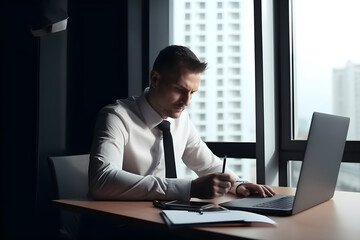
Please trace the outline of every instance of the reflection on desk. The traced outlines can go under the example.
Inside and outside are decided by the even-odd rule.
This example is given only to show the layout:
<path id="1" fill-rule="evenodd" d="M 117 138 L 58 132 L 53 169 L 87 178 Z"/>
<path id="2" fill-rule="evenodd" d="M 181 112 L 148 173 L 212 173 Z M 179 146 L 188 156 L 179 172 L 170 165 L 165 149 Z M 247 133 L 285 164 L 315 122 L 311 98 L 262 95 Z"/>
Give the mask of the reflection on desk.
<path id="1" fill-rule="evenodd" d="M 270 227 L 255 223 L 249 226 L 233 227 L 186 227 L 186 232 L 191 234 L 198 239 L 211 237 L 215 239 L 239 239 L 243 238 L 260 239 L 359 239 L 360 233 L 360 228 L 357 226 L 360 221 L 360 193 L 348 192 L 340 192 L 336 191 L 333 199 L 293 216 L 285 217 L 278 217 L 268 216 L 277 223 L 277 227 Z M 62 209 L 71 211 L 89 213 L 108 214 L 116 218 L 120 221 L 129 221 L 141 228 L 145 223 L 154 228 L 159 227 L 159 231 L 164 228 L 164 222 L 160 215 L 161 210 L 154 207 L 151 201 L 95 201 L 73 200 L 54 200 L 55 205 Z M 282 187 L 273 187 L 277 193 L 288 194 L 293 194 L 295 189 Z M 229 195 L 213 200 L 216 204 L 234 199 L 234 195 Z"/>

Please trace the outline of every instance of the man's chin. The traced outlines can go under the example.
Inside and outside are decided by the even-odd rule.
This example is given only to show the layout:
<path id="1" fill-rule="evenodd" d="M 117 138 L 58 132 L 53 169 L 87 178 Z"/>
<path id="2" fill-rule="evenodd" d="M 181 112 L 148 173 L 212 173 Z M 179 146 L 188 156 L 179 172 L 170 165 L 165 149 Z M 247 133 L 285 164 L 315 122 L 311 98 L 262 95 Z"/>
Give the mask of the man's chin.
<path id="1" fill-rule="evenodd" d="M 183 110 L 180 111 L 174 112 L 173 112 L 169 114 L 169 117 L 174 118 L 175 118 L 175 119 L 180 117 Z"/>
<path id="2" fill-rule="evenodd" d="M 174 114 L 170 117 L 176 119 L 180 117 L 181 115 L 181 113 L 176 113 L 178 114 Z"/>

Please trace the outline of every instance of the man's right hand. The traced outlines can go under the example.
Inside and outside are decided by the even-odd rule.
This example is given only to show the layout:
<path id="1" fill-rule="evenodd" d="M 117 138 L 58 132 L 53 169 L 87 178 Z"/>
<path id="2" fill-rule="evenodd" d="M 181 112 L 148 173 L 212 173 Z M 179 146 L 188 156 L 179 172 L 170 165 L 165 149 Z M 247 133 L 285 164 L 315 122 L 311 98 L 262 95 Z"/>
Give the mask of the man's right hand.
<path id="1" fill-rule="evenodd" d="M 196 179 L 191 182 L 191 190 L 190 194 L 192 198 L 193 197 L 204 199 L 208 199 L 222 196 L 228 192 L 235 182 L 235 180 L 230 174 L 224 173 L 215 173 L 203 176 Z"/>

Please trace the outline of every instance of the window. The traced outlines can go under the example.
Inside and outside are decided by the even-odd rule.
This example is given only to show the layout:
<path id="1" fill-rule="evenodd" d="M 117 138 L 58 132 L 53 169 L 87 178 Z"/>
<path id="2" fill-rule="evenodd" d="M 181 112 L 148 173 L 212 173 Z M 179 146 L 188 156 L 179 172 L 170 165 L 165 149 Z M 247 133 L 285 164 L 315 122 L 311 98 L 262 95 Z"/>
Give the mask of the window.
<path id="1" fill-rule="evenodd" d="M 229 80 L 231 85 L 234 86 L 240 86 L 240 79 L 231 79 Z"/>
<path id="2" fill-rule="evenodd" d="M 207 104 L 203 113 L 204 109 L 195 104 L 200 97 L 199 93 L 195 93 L 189 107 L 190 116 L 197 116 L 196 114 L 205 114 L 203 119 L 205 126 L 194 121 L 202 138 L 208 142 L 215 142 L 222 149 L 226 149 L 226 145 L 219 145 L 223 142 L 234 142 L 239 144 L 243 142 L 251 142 L 255 144 L 255 82 L 254 59 L 254 11 L 253 1 L 245 0 L 236 0 L 232 1 L 224 0 L 212 1 L 188 0 L 191 4 L 186 11 L 182 10 L 184 5 L 181 0 L 173 1 L 172 23 L 173 29 L 184 29 L 184 25 L 189 24 L 189 29 L 206 30 L 201 32 L 203 39 L 192 38 L 184 42 L 184 33 L 180 31 L 172 31 L 171 44 L 185 45 L 194 51 L 197 56 L 202 57 L 209 64 L 205 75 L 200 75 L 206 84 L 201 84 L 200 89 L 208 94 L 204 98 Z M 190 21 L 186 21 L 185 14 L 190 12 L 194 14 Z M 246 79 L 246 84 L 240 84 L 240 77 Z M 199 46 L 203 47 L 205 51 L 199 51 Z M 241 104 L 247 107 L 240 108 Z M 244 166 L 241 170 L 246 171 Z M 205 26 L 200 28 L 199 24 Z M 240 48 L 245 50 L 240 52 Z M 214 131 L 216 129 L 221 132 Z"/>
<path id="3" fill-rule="evenodd" d="M 238 101 L 234 102 L 230 102 L 229 105 L 229 106 L 235 109 L 239 109 L 241 107 L 241 103 Z M 240 116 L 240 114 L 238 117 L 239 120 Z"/>
<path id="4" fill-rule="evenodd" d="M 231 34 L 230 36 L 229 34 L 229 39 L 232 41 L 240 41 L 240 36 L 239 35 L 235 35 Z"/>
<path id="5" fill-rule="evenodd" d="M 205 13 L 201 13 L 197 14 L 199 20 L 204 20 L 206 16 Z"/>
<path id="6" fill-rule="evenodd" d="M 203 46 L 199 46 L 198 48 L 198 52 L 201 53 L 205 53 L 206 52 L 206 48 Z"/>
<path id="7" fill-rule="evenodd" d="M 321 0 L 313 1 L 310 9 L 308 1 L 293 0 L 293 23 L 294 63 L 293 61 L 295 90 L 294 97 L 294 114 L 295 118 L 294 135 L 294 139 L 306 139 L 310 123 L 312 112 L 317 111 L 331 113 L 350 117 L 351 119 L 347 140 L 360 140 L 360 120 L 358 116 L 360 113 L 360 96 L 355 94 L 359 92 L 356 86 L 359 82 L 355 74 L 360 72 L 360 32 L 355 30 L 360 22 L 360 17 L 359 12 L 360 6 L 360 2 L 355 0 L 333 1 Z M 318 17 L 321 10 L 321 18 Z"/>
<path id="8" fill-rule="evenodd" d="M 213 1 L 199 0 L 171 0 L 170 26 L 171 30 L 163 34 L 156 32 L 160 39 L 150 41 L 150 60 L 153 60 L 151 49 L 158 49 L 166 44 L 180 44 L 190 47 L 200 58 L 208 63 L 208 69 L 202 76 L 203 82 L 198 92 L 194 95 L 192 103 L 206 102 L 205 108 L 190 103 L 189 112 L 191 117 L 204 113 L 206 118 L 199 123 L 194 123 L 201 136 L 212 150 L 220 156 L 228 152 L 232 152 L 235 161 L 246 158 L 240 154 L 250 149 L 252 159 L 260 148 L 255 147 L 255 136 L 260 144 L 265 138 L 265 134 L 255 135 L 256 127 L 264 127 L 267 121 L 262 104 L 270 101 L 257 101 L 255 105 L 255 86 L 257 93 L 270 89 L 267 93 L 274 93 L 279 108 L 268 112 L 274 113 L 274 122 L 281 125 L 279 132 L 280 146 L 276 146 L 279 151 L 279 177 L 280 185 L 286 185 L 289 175 L 295 176 L 296 167 L 291 168 L 291 161 L 301 161 L 305 150 L 307 130 L 309 125 L 309 114 L 303 114 L 307 108 L 335 113 L 334 109 L 344 110 L 350 106 L 355 113 L 351 118 L 351 128 L 345 150 L 343 164 L 348 166 L 341 169 L 339 180 L 343 177 L 344 168 L 357 170 L 360 163 L 360 140 L 357 132 L 360 116 L 358 100 L 349 100 L 349 98 L 358 99 L 360 95 L 360 77 L 358 53 L 359 31 L 357 31 L 359 0 L 332 1 L 324 0 L 311 1 L 295 0 L 274 1 L 220 0 Z M 272 62 L 268 59 L 275 59 L 274 74 L 279 82 L 269 87 L 266 81 L 257 79 L 255 84 L 255 67 L 259 67 L 259 62 Z M 265 51 L 259 54 L 259 44 L 271 46 L 275 43 L 276 48 L 271 47 L 275 58 L 265 58 Z M 261 157 L 256 159 L 260 181 L 265 181 L 261 175 L 269 167 Z M 270 41 L 254 41 L 254 35 L 259 37 L 259 32 L 263 34 L 274 33 L 275 38 Z M 231 124 L 240 124 L 239 135 L 230 132 Z M 228 121 L 229 112 L 240 113 L 239 119 Z M 205 24 L 204 32 L 199 33 L 196 24 Z M 271 18 L 265 19 L 270 12 L 276 14 L 274 24 Z M 341 183 L 351 189 L 349 182 L 357 182 L 349 179 Z M 328 80 L 317 71 L 326 69 Z M 201 34 L 206 37 L 201 43 L 195 34 Z M 223 125 L 223 132 L 214 131 L 218 125 Z M 221 109 L 213 109 L 219 102 L 223 103 Z M 335 61 L 339 61 L 325 66 L 324 61 Z M 256 72 L 270 70 L 262 66 Z M 254 57 L 254 51 L 258 54 L 264 61 Z M 217 91 L 223 91 L 222 97 L 217 97 Z M 239 91 L 239 96 L 234 95 L 229 91 Z M 255 127 L 255 106 L 258 114 Z M 222 58 L 222 64 L 217 63 L 217 57 Z M 312 71 L 309 63 L 318 68 Z M 222 24 L 222 30 L 217 30 L 218 24 Z M 269 26 L 275 27 L 269 31 L 265 28 Z M 314 89 L 318 90 L 318 95 L 313 95 Z M 351 57 L 344 60 L 345 53 Z M 150 36 L 155 35 L 155 31 L 150 31 Z M 185 18 L 191 13 L 190 20 Z M 346 80 L 350 74 L 352 80 Z M 334 9 L 334 2 L 339 6 Z M 235 72 L 230 68 L 238 68 Z M 202 8 L 200 2 L 205 3 Z M 352 87 L 346 86 L 351 83 Z M 151 46 L 156 44 L 157 48 Z M 303 26 L 308 23 L 308 27 Z"/>
<path id="9" fill-rule="evenodd" d="M 205 40 L 205 36 L 203 35 L 198 35 L 197 38 L 199 42 L 204 42 Z"/>
<path id="10" fill-rule="evenodd" d="M 201 121 L 206 120 L 206 118 L 205 114 L 197 114 L 196 117 L 197 119 L 195 120 L 200 120 Z"/>
<path id="11" fill-rule="evenodd" d="M 234 8 L 239 8 L 240 4 L 238 1 L 232 1 L 234 2 L 229 2 L 229 4 L 230 8 L 236 9 Z"/>
<path id="12" fill-rule="evenodd" d="M 202 9 L 204 9 L 206 5 L 206 3 L 204 2 L 199 2 L 198 5 L 199 3 L 199 8 Z"/>
<path id="13" fill-rule="evenodd" d="M 238 24 L 229 24 L 230 29 L 233 31 L 241 30 L 240 29 L 240 25 Z"/>
<path id="14" fill-rule="evenodd" d="M 236 132 L 241 130 L 241 125 L 239 124 L 231 124 L 229 127 L 231 131 L 232 131 Z"/>
<path id="15" fill-rule="evenodd" d="M 229 73 L 233 75 L 239 75 L 240 73 L 240 68 L 229 68 Z"/>
<path id="16" fill-rule="evenodd" d="M 235 53 L 239 53 L 240 51 L 240 46 L 238 45 L 239 46 L 234 45 L 236 46 L 229 46 L 229 51 Z"/>
<path id="17" fill-rule="evenodd" d="M 237 112 L 233 112 L 229 114 L 229 119 L 235 120 L 239 119 L 241 114 Z M 235 125 L 234 124 L 230 124 L 231 128 L 234 129 L 236 129 L 234 127 Z"/>
<path id="18" fill-rule="evenodd" d="M 240 57 L 229 57 L 230 64 L 231 63 L 240 63 Z"/>
<path id="19" fill-rule="evenodd" d="M 251 159 L 241 158 L 242 159 L 236 158 L 228 158 L 228 161 L 225 163 L 229 164 L 229 168 L 233 169 L 235 172 L 240 173 L 239 176 L 240 178 L 247 179 L 252 182 L 256 182 L 256 161 L 255 159 Z"/>
<path id="20" fill-rule="evenodd" d="M 206 97 L 206 93 L 203 91 L 199 91 L 199 94 L 198 94 L 200 98 L 205 98 Z"/>
<path id="21" fill-rule="evenodd" d="M 359 175 L 360 161 L 360 133 L 357 129 L 360 115 L 358 105 L 357 77 L 356 73 L 360 71 L 360 55 L 358 50 L 358 43 L 360 39 L 360 34 L 355 30 L 360 19 L 356 9 L 360 9 L 360 2 L 352 0 L 334 1 L 317 0 L 311 2 L 311 8 L 309 1 L 295 0 L 288 0 L 289 5 L 280 14 L 281 21 L 289 19 L 289 27 L 279 28 L 280 36 L 280 55 L 282 67 L 288 64 L 288 68 L 284 69 L 281 81 L 282 88 L 281 92 L 282 132 L 282 148 L 283 154 L 280 160 L 280 169 L 286 168 L 280 171 L 280 184 L 296 185 L 305 149 L 312 113 L 316 111 L 346 116 L 350 116 L 350 126 L 342 164 L 339 172 L 337 190 L 354 191 L 360 191 L 360 179 Z M 281 177 L 284 173 L 286 179 Z M 288 48 L 283 46 L 288 44 Z"/>
<path id="22" fill-rule="evenodd" d="M 198 24 L 197 26 L 199 31 L 204 31 L 205 29 L 205 24 Z"/>
<path id="23" fill-rule="evenodd" d="M 241 18 L 240 17 L 240 13 L 238 12 L 233 12 L 229 13 L 229 15 L 230 19 L 234 19 L 233 20 Z"/>
<path id="24" fill-rule="evenodd" d="M 206 127 L 203 125 L 197 125 L 197 128 L 201 131 L 199 132 L 203 132 L 204 131 Z"/>
<path id="25" fill-rule="evenodd" d="M 237 135 L 230 135 L 229 138 L 230 141 L 232 141 L 236 142 L 241 141 L 241 136 Z"/>
<path id="26" fill-rule="evenodd" d="M 229 91 L 230 95 L 230 96 L 235 97 L 240 97 L 241 93 L 240 95 L 240 90 L 231 90 Z"/>
<path id="27" fill-rule="evenodd" d="M 359 176 L 360 168 L 360 163 L 342 163 L 341 165 L 337 183 L 336 189 L 342 191 L 353 191 L 360 192 L 360 174 Z M 289 169 L 288 182 L 290 187 L 296 187 L 298 182 L 300 169 L 303 162 L 299 161 L 290 161 L 289 164 Z"/>
<path id="28" fill-rule="evenodd" d="M 196 105 L 198 109 L 204 109 L 206 106 L 207 105 L 203 102 L 197 102 Z"/>

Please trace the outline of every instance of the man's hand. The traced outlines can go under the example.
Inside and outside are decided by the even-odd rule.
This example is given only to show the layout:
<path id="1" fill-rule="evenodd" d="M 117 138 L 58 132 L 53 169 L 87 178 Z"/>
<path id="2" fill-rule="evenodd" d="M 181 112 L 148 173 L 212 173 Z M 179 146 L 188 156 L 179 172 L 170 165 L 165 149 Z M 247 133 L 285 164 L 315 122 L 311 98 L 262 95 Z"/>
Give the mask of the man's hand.
<path id="1" fill-rule="evenodd" d="M 230 174 L 224 173 L 214 173 L 212 174 L 206 175 L 198 178 L 192 181 L 191 186 L 191 191 L 190 193 L 191 197 L 195 197 L 204 199 L 208 199 L 222 196 L 228 192 L 235 182 L 235 180 Z"/>
<path id="2" fill-rule="evenodd" d="M 241 197 L 247 197 L 250 195 L 259 195 L 263 197 L 267 197 L 267 196 L 271 197 L 276 194 L 273 190 L 273 189 L 266 185 L 260 185 L 252 183 L 244 183 L 240 185 L 239 185 L 236 190 L 236 194 Z"/>

